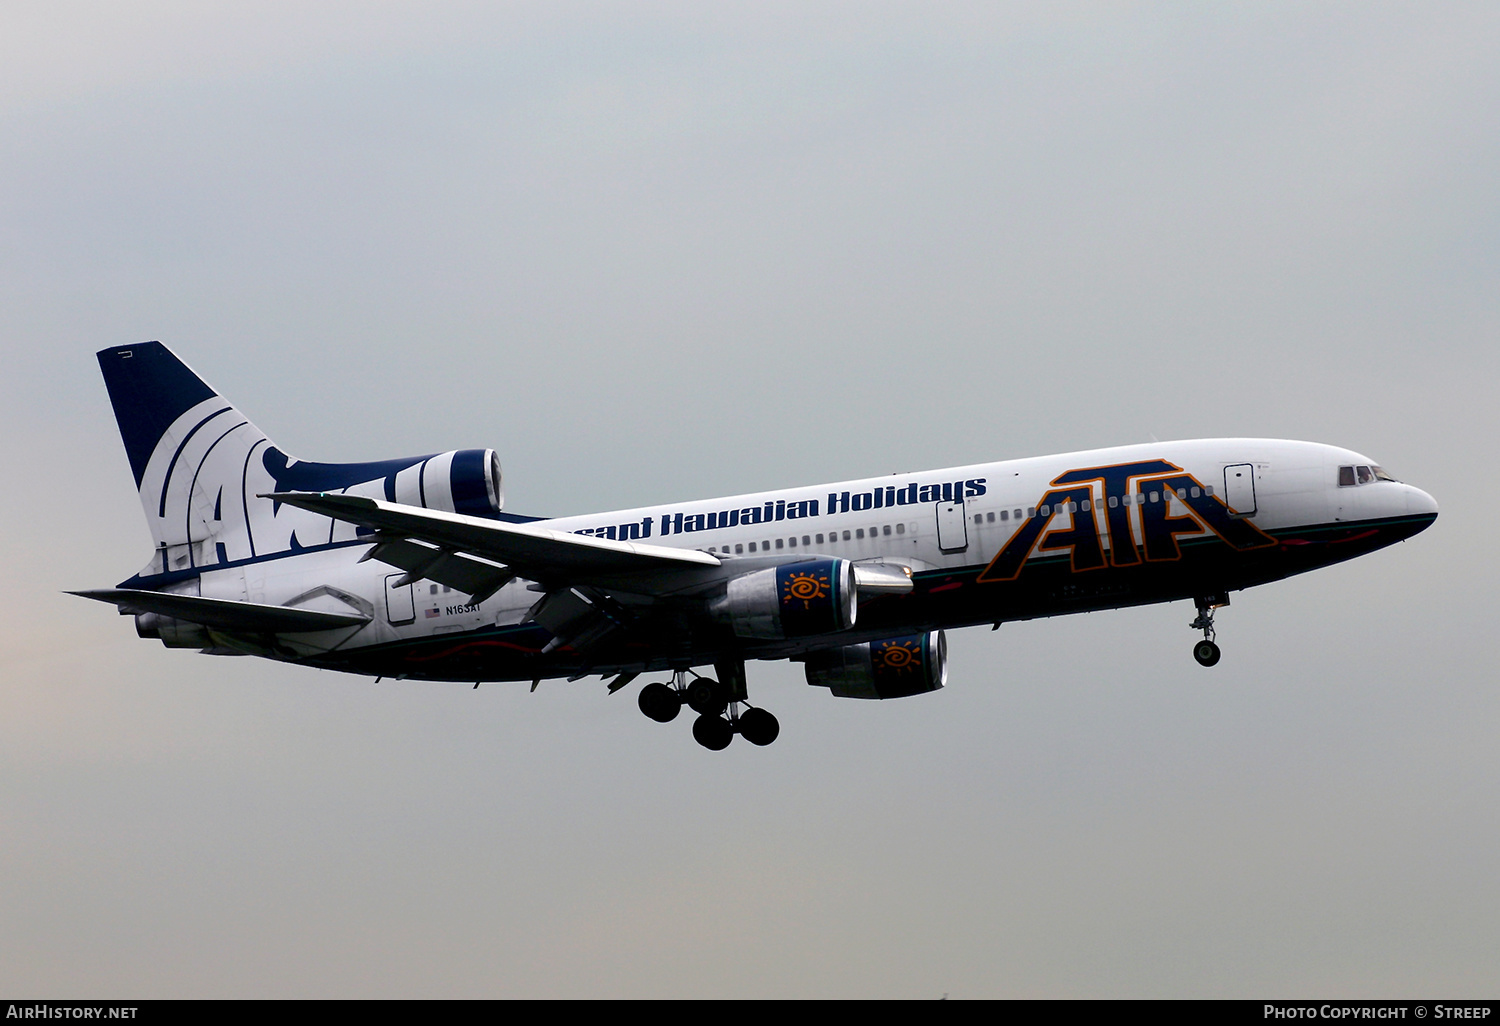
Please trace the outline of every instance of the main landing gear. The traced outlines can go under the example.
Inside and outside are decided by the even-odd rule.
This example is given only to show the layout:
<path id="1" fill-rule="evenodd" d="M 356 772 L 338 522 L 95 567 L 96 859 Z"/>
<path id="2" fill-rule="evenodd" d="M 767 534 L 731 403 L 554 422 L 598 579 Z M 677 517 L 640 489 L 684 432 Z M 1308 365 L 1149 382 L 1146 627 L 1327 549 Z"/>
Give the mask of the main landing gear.
<path id="1" fill-rule="evenodd" d="M 779 734 L 779 723 L 775 716 L 763 709 L 749 706 L 745 696 L 743 662 L 716 666 L 721 680 L 694 675 L 690 682 L 688 670 L 674 671 L 671 685 L 658 682 L 645 685 L 638 695 L 638 706 L 648 718 L 664 723 L 675 719 L 684 704 L 698 714 L 692 728 L 694 739 L 705 748 L 716 751 L 726 749 L 737 732 L 753 745 L 762 746 L 772 744 Z"/>
<path id="2" fill-rule="evenodd" d="M 1218 663 L 1221 657 L 1221 651 L 1215 642 L 1214 611 L 1230 604 L 1229 597 L 1225 592 L 1212 595 L 1199 597 L 1194 600 L 1199 615 L 1188 625 L 1192 629 L 1201 629 L 1204 634 L 1204 639 L 1194 645 L 1193 656 L 1202 666 L 1210 667 Z"/>

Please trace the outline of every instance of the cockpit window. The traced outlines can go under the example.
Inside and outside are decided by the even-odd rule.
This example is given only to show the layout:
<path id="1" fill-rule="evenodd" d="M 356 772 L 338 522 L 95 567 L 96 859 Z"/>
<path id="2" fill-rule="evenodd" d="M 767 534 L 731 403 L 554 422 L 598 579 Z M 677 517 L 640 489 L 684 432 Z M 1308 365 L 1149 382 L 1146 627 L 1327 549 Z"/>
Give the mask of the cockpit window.
<path id="1" fill-rule="evenodd" d="M 1349 486 L 1369 484 L 1375 481 L 1385 481 L 1396 482 L 1396 479 L 1379 466 L 1360 465 L 1362 466 L 1340 466 L 1338 472 L 1338 485 L 1343 486 Z"/>

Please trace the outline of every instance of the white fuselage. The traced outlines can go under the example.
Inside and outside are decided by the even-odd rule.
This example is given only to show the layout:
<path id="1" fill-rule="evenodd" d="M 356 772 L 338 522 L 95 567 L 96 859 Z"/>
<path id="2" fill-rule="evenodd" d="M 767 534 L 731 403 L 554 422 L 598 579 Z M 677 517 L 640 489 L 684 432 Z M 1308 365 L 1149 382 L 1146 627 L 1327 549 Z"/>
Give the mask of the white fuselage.
<path id="1" fill-rule="evenodd" d="M 802 556 L 896 563 L 920 571 L 988 566 L 1035 516 L 1060 477 L 1083 469 L 1166 462 L 1204 489 L 1261 532 L 1436 513 L 1434 499 L 1417 488 L 1387 479 L 1353 487 L 1339 485 L 1339 466 L 1368 466 L 1373 462 L 1350 450 L 1314 443 L 1261 439 L 1213 439 L 1145 444 L 1015 460 L 552 519 L 543 525 L 554 530 L 712 552 L 731 568 L 756 569 Z M 380 561 L 358 561 L 369 547 L 358 543 L 201 572 L 199 588 L 203 596 L 319 610 L 346 611 L 356 602 L 372 620 L 362 628 L 296 636 L 286 641 L 300 656 L 521 623 L 538 596 L 519 578 L 475 606 L 462 594 L 424 579 L 391 589 L 401 575 Z M 1140 503 L 1160 501 L 1164 517 L 1190 514 L 1170 489 L 1150 489 L 1166 472 L 1156 470 L 1112 484 L 1108 473 L 1074 486 L 1072 503 L 1057 503 L 1048 536 L 1066 536 L 1092 518 L 1102 552 L 1118 546 L 1126 523 L 1135 543 L 1145 545 L 1145 506 L 1115 506 L 1138 494 Z M 1176 537 L 1186 542 L 1211 532 L 1177 528 Z M 1080 486 L 1092 499 L 1079 504 Z"/>

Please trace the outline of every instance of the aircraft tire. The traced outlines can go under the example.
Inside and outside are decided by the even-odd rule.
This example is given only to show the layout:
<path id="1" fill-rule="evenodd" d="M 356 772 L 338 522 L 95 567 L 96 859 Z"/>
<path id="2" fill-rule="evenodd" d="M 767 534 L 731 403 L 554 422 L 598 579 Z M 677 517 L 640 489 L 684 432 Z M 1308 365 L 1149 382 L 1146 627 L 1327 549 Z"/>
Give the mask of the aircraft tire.
<path id="1" fill-rule="evenodd" d="M 724 695 L 724 689 L 717 680 L 700 676 L 688 685 L 686 695 L 688 704 L 694 711 L 704 715 L 717 716 L 723 712 L 727 704 Z"/>
<path id="2" fill-rule="evenodd" d="M 717 714 L 705 714 L 699 716 L 695 721 L 692 729 L 695 740 L 704 747 L 714 751 L 719 751 L 728 747 L 733 737 L 733 730 L 728 722 Z"/>
<path id="3" fill-rule="evenodd" d="M 1197 643 L 1194 647 L 1193 653 L 1196 660 L 1205 667 L 1210 667 L 1218 663 L 1221 657 L 1220 648 L 1212 641 L 1206 639 Z"/>
<path id="4" fill-rule="evenodd" d="M 657 722 L 665 723 L 675 719 L 681 709 L 682 701 L 680 696 L 666 684 L 655 682 L 644 686 L 638 694 L 638 705 L 642 712 L 649 718 Z"/>
<path id="5" fill-rule="evenodd" d="M 763 709 L 753 708 L 743 713 L 738 720 L 739 732 L 747 741 L 758 746 L 770 745 L 779 735 L 779 722 L 774 715 Z"/>

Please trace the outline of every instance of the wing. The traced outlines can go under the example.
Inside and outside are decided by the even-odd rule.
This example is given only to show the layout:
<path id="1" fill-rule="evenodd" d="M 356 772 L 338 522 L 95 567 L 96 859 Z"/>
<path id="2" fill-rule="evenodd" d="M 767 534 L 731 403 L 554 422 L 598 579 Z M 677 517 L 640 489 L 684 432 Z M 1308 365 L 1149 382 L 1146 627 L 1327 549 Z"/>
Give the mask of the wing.
<path id="1" fill-rule="evenodd" d="M 470 592 L 479 602 L 513 577 L 520 576 L 551 589 L 582 584 L 612 584 L 635 575 L 720 567 L 720 559 L 702 551 L 604 539 L 558 531 L 530 524 L 514 524 L 349 495 L 324 493 L 270 493 L 263 497 L 376 530 L 375 544 L 368 556 L 406 570 L 410 579 L 427 578 Z"/>
<path id="2" fill-rule="evenodd" d="M 721 560 L 705 552 L 576 535 L 529 524 L 514 524 L 344 494 L 283 492 L 261 496 L 375 530 L 374 544 L 364 558 L 375 558 L 407 571 L 397 586 L 419 579 L 434 580 L 470 593 L 470 603 L 479 604 L 516 576 L 537 582 L 544 593 L 526 616 L 554 634 L 544 653 L 566 644 L 585 651 L 628 624 L 632 618 L 606 591 L 617 589 L 657 593 L 668 579 L 680 580 L 684 572 L 712 570 L 721 566 Z"/>

